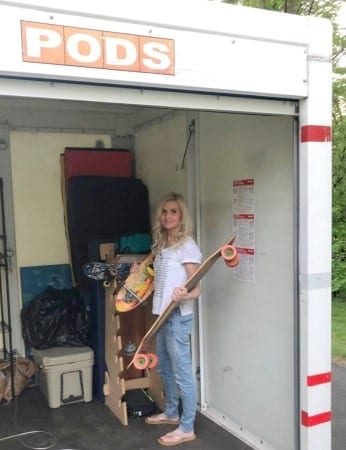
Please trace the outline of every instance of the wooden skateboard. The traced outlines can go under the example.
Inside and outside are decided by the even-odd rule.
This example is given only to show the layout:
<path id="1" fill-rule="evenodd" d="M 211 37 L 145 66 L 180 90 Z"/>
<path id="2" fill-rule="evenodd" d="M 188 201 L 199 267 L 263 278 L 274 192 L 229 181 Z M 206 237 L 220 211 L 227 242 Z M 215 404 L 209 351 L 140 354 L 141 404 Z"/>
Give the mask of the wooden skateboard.
<path id="1" fill-rule="evenodd" d="M 128 370 L 133 365 L 138 369 L 154 368 L 157 363 L 157 357 L 154 353 L 146 354 L 145 352 L 151 342 L 170 315 L 177 308 L 178 303 L 172 300 L 161 314 L 149 329 L 139 344 L 136 351 L 127 367 Z M 227 266 L 234 267 L 239 262 L 236 248 L 232 245 L 236 237 L 234 237 L 219 248 L 207 258 L 204 261 L 199 268 L 186 282 L 184 286 L 190 291 L 197 285 L 202 278 L 220 257 L 223 258 Z M 233 266 L 230 265 L 234 262 Z"/>
<path id="2" fill-rule="evenodd" d="M 154 271 L 153 266 L 154 256 L 150 254 L 140 263 L 136 272 L 129 275 L 123 285 L 117 292 L 115 296 L 115 309 L 119 312 L 129 312 L 145 302 L 153 292 L 154 286 Z"/>

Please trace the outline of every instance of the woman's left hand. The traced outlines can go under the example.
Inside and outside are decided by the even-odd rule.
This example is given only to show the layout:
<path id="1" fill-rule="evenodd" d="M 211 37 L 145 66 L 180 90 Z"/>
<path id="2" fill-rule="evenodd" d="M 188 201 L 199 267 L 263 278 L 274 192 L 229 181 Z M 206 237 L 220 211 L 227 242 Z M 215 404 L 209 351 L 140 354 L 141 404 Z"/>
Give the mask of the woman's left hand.
<path id="1" fill-rule="evenodd" d="M 138 273 L 139 271 L 139 264 L 134 260 L 130 268 L 130 272 L 131 274 L 134 273 Z"/>

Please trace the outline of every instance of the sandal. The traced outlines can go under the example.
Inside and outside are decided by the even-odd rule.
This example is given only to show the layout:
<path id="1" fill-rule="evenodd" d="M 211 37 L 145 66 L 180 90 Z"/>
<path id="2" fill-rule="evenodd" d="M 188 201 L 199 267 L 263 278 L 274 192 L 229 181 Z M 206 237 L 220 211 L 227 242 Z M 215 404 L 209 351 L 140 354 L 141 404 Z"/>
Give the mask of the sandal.
<path id="1" fill-rule="evenodd" d="M 192 441 L 196 439 L 196 435 L 193 433 L 185 433 L 182 431 L 178 429 L 177 429 L 172 432 L 166 434 L 158 439 L 158 443 L 161 445 L 166 446 L 173 446 L 181 444 L 185 442 L 187 442 Z"/>
<path id="2" fill-rule="evenodd" d="M 145 418 L 145 423 L 148 424 L 152 425 L 167 424 L 178 425 L 180 421 L 179 417 L 175 418 L 168 418 L 164 413 L 161 413 Z"/>

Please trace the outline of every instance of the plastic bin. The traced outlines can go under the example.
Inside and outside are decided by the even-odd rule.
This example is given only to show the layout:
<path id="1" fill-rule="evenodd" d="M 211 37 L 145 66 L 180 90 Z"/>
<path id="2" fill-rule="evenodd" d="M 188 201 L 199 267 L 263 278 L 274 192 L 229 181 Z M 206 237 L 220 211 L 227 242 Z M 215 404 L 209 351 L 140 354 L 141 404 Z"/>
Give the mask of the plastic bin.
<path id="1" fill-rule="evenodd" d="M 41 369 L 38 374 L 38 385 L 40 390 L 46 398 L 50 408 L 57 408 L 63 405 L 84 401 L 88 402 L 92 400 L 92 367 L 94 363 L 94 357 L 93 350 L 86 346 L 82 347 L 54 347 L 44 350 L 39 350 L 33 349 L 32 353 L 34 359 L 39 365 Z"/>

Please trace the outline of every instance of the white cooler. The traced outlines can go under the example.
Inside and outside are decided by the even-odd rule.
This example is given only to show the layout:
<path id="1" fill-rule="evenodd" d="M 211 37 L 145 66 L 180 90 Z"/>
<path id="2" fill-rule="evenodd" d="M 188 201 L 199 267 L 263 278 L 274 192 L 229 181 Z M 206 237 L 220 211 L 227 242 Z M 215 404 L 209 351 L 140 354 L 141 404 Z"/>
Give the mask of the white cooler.
<path id="1" fill-rule="evenodd" d="M 54 347 L 44 350 L 39 350 L 33 349 L 32 354 L 34 359 L 39 365 L 41 369 L 38 374 L 38 384 L 41 391 L 48 401 L 49 407 L 53 408 L 57 408 L 63 405 L 82 401 L 87 402 L 92 401 L 92 367 L 94 363 L 94 354 L 91 348 L 86 346 L 82 347 Z"/>

